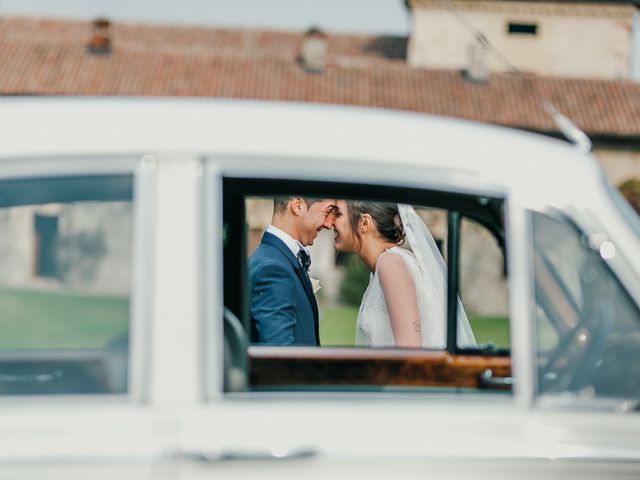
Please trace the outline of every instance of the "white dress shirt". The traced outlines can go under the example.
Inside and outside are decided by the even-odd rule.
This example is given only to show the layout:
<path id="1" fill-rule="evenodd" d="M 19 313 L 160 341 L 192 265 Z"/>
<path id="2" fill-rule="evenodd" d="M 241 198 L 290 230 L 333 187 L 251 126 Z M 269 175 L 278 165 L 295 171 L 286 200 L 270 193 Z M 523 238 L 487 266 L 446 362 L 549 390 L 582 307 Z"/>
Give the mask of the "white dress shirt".
<path id="1" fill-rule="evenodd" d="M 272 234 L 278 238 L 283 241 L 296 257 L 300 249 L 305 250 L 309 255 L 309 253 L 300 242 L 292 237 L 287 233 L 276 227 L 270 224 L 265 231 Z"/>

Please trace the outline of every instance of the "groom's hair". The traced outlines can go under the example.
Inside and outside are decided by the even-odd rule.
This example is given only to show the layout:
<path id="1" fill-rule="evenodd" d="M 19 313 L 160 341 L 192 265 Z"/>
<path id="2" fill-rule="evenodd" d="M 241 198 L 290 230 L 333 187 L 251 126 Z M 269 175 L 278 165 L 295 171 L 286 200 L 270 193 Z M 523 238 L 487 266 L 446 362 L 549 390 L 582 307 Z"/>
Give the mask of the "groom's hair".
<path id="1" fill-rule="evenodd" d="M 285 212 L 288 204 L 292 199 L 297 198 L 301 198 L 307 205 L 308 207 L 321 200 L 317 198 L 311 198 L 298 195 L 291 195 L 289 196 L 278 196 L 274 197 L 274 212 L 281 213 Z"/>

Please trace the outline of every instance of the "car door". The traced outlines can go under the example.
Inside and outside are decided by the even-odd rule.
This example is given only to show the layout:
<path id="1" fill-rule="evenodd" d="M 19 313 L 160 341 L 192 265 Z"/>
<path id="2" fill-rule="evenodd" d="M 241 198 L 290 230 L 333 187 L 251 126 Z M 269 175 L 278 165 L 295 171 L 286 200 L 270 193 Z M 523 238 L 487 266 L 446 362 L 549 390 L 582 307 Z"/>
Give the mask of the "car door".
<path id="1" fill-rule="evenodd" d="M 390 467 L 403 458 L 412 460 L 402 471 L 419 475 L 425 467 L 425 459 L 446 458 L 451 468 L 455 457 L 481 458 L 487 455 L 525 455 L 521 415 L 511 390 L 509 355 L 455 352 L 368 350 L 355 348 L 247 347 L 247 336 L 229 334 L 235 329 L 247 332 L 242 320 L 246 299 L 241 287 L 246 281 L 247 232 L 246 197 L 276 194 L 278 187 L 317 196 L 370 196 L 399 201 L 401 195 L 407 201 L 438 193 L 432 188 L 415 186 L 416 172 L 390 182 L 386 168 L 372 169 L 365 181 L 359 171 L 346 168 L 338 183 L 335 178 L 315 173 L 295 174 L 286 159 L 269 159 L 268 172 L 260 159 L 244 158 L 213 159 L 207 166 L 204 190 L 207 206 L 202 216 L 206 226 L 206 279 L 206 313 L 202 329 L 205 389 L 202 403 L 182 413 L 180 449 L 194 460 L 183 465 L 184 478 L 248 469 L 269 459 L 261 473 L 274 475 L 303 465 L 306 476 L 309 468 L 322 466 L 317 473 L 339 466 L 357 471 L 363 461 L 387 465 L 383 469 L 367 468 L 367 475 L 387 475 Z M 387 380 L 409 378 L 411 360 L 427 382 L 391 382 Z M 429 371 L 448 364 L 453 372 L 445 373 L 445 382 L 435 382 Z M 379 383 L 362 382 L 363 368 L 383 374 Z M 447 193 L 462 193 L 462 189 L 440 183 L 441 207 Z M 483 372 L 494 368 L 494 381 L 481 385 Z M 277 381 L 262 383 L 267 369 Z M 309 369 L 310 364 L 320 367 L 334 362 L 335 368 Z M 295 383 L 292 379 L 296 363 L 300 368 Z M 293 368 L 287 372 L 282 367 L 284 363 Z M 336 379 L 342 367 L 342 382 Z M 319 162 L 330 170 L 329 162 Z M 352 371 L 343 369 L 351 362 Z"/>
<path id="2" fill-rule="evenodd" d="M 154 166 L 137 155 L 63 156 L 54 157 L 3 159 L 0 165 L 0 221 L 2 228 L 0 282 L 0 323 L 2 331 L 0 354 L 0 476 L 4 478 L 153 478 L 162 472 L 158 416 L 149 400 L 148 388 L 150 313 L 152 248 Z"/>
<path id="3" fill-rule="evenodd" d="M 378 479 L 393 474 L 417 479 L 427 472 L 451 478 L 510 476 L 563 478 L 569 474 L 596 478 L 607 473 L 632 474 L 638 466 L 632 463 L 615 463 L 600 450 L 587 462 L 570 461 L 583 452 L 576 425 L 584 425 L 583 432 L 602 431 L 607 421 L 620 425 L 625 420 L 575 411 L 554 411 L 534 408 L 535 385 L 534 350 L 529 292 L 535 288 L 529 266 L 531 247 L 527 213 L 508 192 L 481 186 L 434 172 L 411 172 L 395 177 L 388 169 L 352 170 L 341 161 L 339 178 L 310 170 L 297 174 L 290 159 L 264 159 L 242 158 L 213 159 L 205 167 L 201 195 L 206 205 L 202 212 L 205 261 L 199 278 L 205 278 L 200 332 L 202 399 L 182 412 L 180 426 L 181 478 L 204 478 L 215 474 L 322 477 L 337 473 Z M 350 347 L 292 347 L 251 345 L 247 325 L 246 260 L 251 239 L 250 201 L 267 199 L 276 194 L 304 194 L 321 198 L 337 196 L 428 204 L 446 210 L 447 227 L 472 238 L 452 213 L 487 226 L 482 233 L 500 244 L 500 224 L 504 230 L 503 245 L 506 254 L 499 266 L 509 290 L 507 345 L 482 344 L 474 351 L 459 348 L 454 338 L 445 351 L 354 348 Z M 467 242 L 455 243 L 450 231 L 447 240 L 450 277 L 455 247 L 475 257 Z M 460 290 L 453 279 L 448 289 L 461 294 L 465 307 L 470 305 L 468 291 Z M 461 267 L 457 282 L 467 282 L 470 269 Z M 324 159 L 315 163 L 330 171 L 339 167 Z M 484 284 L 488 277 L 476 273 L 476 280 Z M 518 361 L 512 370 L 511 359 Z"/>

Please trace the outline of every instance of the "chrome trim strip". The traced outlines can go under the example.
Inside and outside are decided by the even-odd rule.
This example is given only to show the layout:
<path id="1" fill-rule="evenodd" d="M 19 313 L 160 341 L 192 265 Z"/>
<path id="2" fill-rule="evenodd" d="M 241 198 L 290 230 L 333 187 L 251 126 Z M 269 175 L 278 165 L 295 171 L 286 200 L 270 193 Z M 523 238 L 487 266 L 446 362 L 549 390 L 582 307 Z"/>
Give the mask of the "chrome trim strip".
<path id="1" fill-rule="evenodd" d="M 204 226 L 198 237 L 203 239 L 204 297 L 203 339 L 202 346 L 205 353 L 203 357 L 205 364 L 203 370 L 204 375 L 205 399 L 210 400 L 221 396 L 223 392 L 224 371 L 223 290 L 223 231 L 222 178 L 218 167 L 213 161 L 206 161 L 205 166 L 204 198 L 205 202 L 203 211 L 204 217 L 202 222 Z"/>
<path id="2" fill-rule="evenodd" d="M 31 177 L 80 176 L 90 176 L 120 174 L 133 174 L 141 154 L 116 154 L 112 155 L 104 154 L 97 154 L 61 156 L 20 158 L 1 159 L 0 179 L 5 179 Z"/>
<path id="3" fill-rule="evenodd" d="M 198 290 L 197 299 L 197 323 L 196 327 L 199 333 L 197 357 L 197 367 L 198 390 L 197 395 L 199 399 L 206 397 L 208 392 L 208 380 L 213 373 L 211 367 L 210 349 L 208 344 L 211 334 L 208 330 L 208 307 L 211 290 L 207 281 L 208 270 L 207 253 L 209 234 L 207 195 L 208 189 L 206 164 L 203 158 L 193 159 L 190 169 L 197 170 L 196 177 L 196 223 L 194 232 L 196 253 L 196 272 Z"/>
<path id="4" fill-rule="evenodd" d="M 130 313 L 129 370 L 128 384 L 130 393 L 134 399 L 143 402 L 149 400 L 151 357 L 151 333 L 153 326 L 153 308 L 155 241 L 155 214 L 156 179 L 158 160 L 154 155 L 145 154 L 138 160 L 134 182 L 133 249 L 132 255 L 133 261 Z"/>
<path id="5" fill-rule="evenodd" d="M 502 185 L 486 180 L 478 179 L 475 173 L 464 170 L 451 171 L 435 166 L 422 166 L 410 164 L 399 164 L 390 169 L 383 163 L 378 164 L 350 159 L 302 158 L 298 157 L 276 156 L 261 157 L 255 156 L 226 154 L 228 155 L 210 155 L 206 157 L 215 162 L 224 176 L 230 178 L 292 179 L 306 181 L 368 184 L 438 190 L 455 187 L 460 194 L 504 196 L 508 190 Z M 314 165 L 324 165 L 320 175 Z"/>
<path id="6" fill-rule="evenodd" d="M 533 311 L 534 307 L 533 262 L 532 228 L 530 216 L 517 199 L 517 194 L 513 194 L 506 199 L 505 220 L 505 236 L 507 244 L 507 255 L 509 274 L 509 286 L 510 335 L 512 366 L 512 375 L 514 379 L 514 397 L 516 405 L 525 408 L 530 408 L 533 403 L 537 385 L 535 373 L 535 331 Z"/>

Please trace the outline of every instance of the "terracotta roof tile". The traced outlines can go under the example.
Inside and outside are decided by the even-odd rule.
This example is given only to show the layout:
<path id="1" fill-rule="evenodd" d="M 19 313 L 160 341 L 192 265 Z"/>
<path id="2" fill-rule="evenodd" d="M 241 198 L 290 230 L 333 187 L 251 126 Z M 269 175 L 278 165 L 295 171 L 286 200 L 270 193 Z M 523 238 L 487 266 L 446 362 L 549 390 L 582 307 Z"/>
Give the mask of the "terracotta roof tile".
<path id="1" fill-rule="evenodd" d="M 91 33 L 91 25 L 87 23 L 8 17 L 1 23 L 0 62 L 3 72 L 0 78 L 0 94 L 195 96 L 287 100 L 360 105 L 431 113 L 459 117 L 538 131 L 552 132 L 556 129 L 538 101 L 538 94 L 544 95 L 590 135 L 640 138 L 640 84 L 631 82 L 504 75 L 493 75 L 486 84 L 475 84 L 465 80 L 460 72 L 408 68 L 405 61 L 406 39 L 393 37 L 328 35 L 328 66 L 323 74 L 306 73 L 295 61 L 303 41 L 299 33 L 121 24 L 112 25 L 113 53 L 107 56 L 93 55 L 86 52 L 86 43 Z"/>

